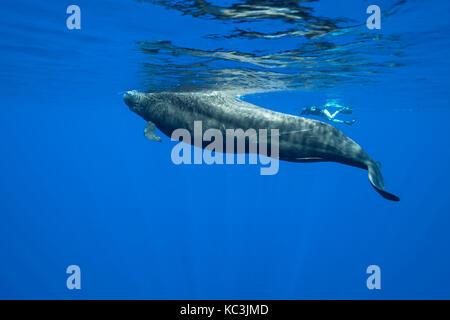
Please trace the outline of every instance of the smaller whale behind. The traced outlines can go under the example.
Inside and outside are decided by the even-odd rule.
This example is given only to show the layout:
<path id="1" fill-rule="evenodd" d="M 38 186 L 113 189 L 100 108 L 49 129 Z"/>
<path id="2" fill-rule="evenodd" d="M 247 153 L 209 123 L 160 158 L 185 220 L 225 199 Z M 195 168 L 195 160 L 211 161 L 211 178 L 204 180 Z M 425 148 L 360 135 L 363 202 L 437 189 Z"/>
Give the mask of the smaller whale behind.
<path id="1" fill-rule="evenodd" d="M 271 129 L 279 129 L 279 159 L 292 162 L 315 162 L 330 161 L 337 162 L 367 170 L 370 183 L 381 196 L 388 200 L 399 201 L 399 197 L 386 191 L 378 162 L 373 161 L 359 145 L 336 128 L 323 122 L 277 112 L 259 107 L 223 93 L 215 92 L 166 92 L 144 93 L 133 90 L 125 93 L 123 97 L 125 102 L 131 110 L 148 122 L 144 132 L 146 137 L 155 141 L 162 141 L 155 133 L 155 126 L 169 138 L 176 129 L 186 129 L 194 137 L 194 121 L 203 121 L 203 132 L 209 129 L 220 129 L 225 136 L 225 129 L 259 130 L 266 129 L 269 133 Z"/>

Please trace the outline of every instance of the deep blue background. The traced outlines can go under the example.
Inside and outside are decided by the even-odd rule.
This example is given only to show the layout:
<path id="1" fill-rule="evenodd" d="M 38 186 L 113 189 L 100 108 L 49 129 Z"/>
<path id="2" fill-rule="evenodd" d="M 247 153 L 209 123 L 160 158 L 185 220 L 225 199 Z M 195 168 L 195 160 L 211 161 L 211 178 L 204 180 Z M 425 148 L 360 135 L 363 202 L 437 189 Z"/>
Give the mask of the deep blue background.
<path id="1" fill-rule="evenodd" d="M 199 20 L 153 5 L 122 0 L 118 1 L 76 1 L 82 10 L 82 31 L 68 31 L 65 24 L 67 1 L 3 1 L 0 13 L 0 87 L 2 100 L 0 108 L 0 299 L 46 298 L 255 299 L 335 298 L 450 298 L 449 136 L 448 43 L 449 25 L 445 14 L 450 8 L 447 1 L 413 2 L 407 16 L 397 15 L 382 26 L 417 36 L 417 46 L 407 50 L 408 62 L 404 67 L 384 76 L 375 84 L 323 89 L 257 94 L 244 97 L 246 101 L 288 113 L 298 112 L 298 108 L 324 103 L 327 98 L 340 98 L 343 103 L 353 107 L 358 122 L 353 127 L 339 127 L 347 134 L 361 144 L 374 159 L 381 161 L 387 190 L 399 195 L 402 202 L 395 203 L 384 200 L 370 187 L 366 171 L 333 163 L 299 164 L 281 162 L 279 175 L 260 177 L 258 165 L 175 166 L 169 155 L 174 144 L 164 135 L 161 145 L 143 138 L 144 121 L 128 110 L 120 95 L 123 90 L 142 88 L 139 72 L 140 54 L 134 42 L 145 39 L 177 39 L 179 45 L 195 46 L 195 31 L 210 22 Z M 324 15 L 345 15 L 365 21 L 368 2 L 326 1 L 317 5 Z M 71 264 L 80 265 L 82 272 L 82 288 L 79 292 L 66 289 L 66 267 Z M 380 265 L 382 273 L 382 289 L 371 291 L 366 288 L 366 267 L 372 264 Z M 441 37 L 421 39 L 424 29 L 438 31 Z"/>

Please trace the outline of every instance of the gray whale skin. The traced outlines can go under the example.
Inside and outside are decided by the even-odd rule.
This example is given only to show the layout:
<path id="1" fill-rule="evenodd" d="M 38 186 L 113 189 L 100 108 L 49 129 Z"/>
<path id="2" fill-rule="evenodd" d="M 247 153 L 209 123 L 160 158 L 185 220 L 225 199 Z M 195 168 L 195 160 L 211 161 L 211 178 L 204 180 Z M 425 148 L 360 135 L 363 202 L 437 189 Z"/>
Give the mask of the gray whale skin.
<path id="1" fill-rule="evenodd" d="M 125 93 L 123 99 L 130 109 L 147 121 L 145 135 L 152 140 L 161 141 L 154 131 L 155 126 L 170 138 L 173 131 L 180 128 L 187 129 L 193 137 L 193 121 L 202 121 L 202 130 L 213 129 L 220 129 L 225 136 L 225 129 L 241 129 L 245 131 L 251 128 L 256 130 L 263 129 L 279 129 L 279 160 L 295 162 L 311 162 L 330 161 L 337 162 L 367 170 L 370 183 L 380 195 L 389 200 L 399 201 L 399 197 L 386 191 L 378 162 L 373 161 L 359 145 L 336 128 L 323 122 L 268 110 L 243 101 L 231 95 L 218 92 L 166 92 L 144 93 L 133 90 Z M 208 144 L 203 144 L 203 149 Z"/>

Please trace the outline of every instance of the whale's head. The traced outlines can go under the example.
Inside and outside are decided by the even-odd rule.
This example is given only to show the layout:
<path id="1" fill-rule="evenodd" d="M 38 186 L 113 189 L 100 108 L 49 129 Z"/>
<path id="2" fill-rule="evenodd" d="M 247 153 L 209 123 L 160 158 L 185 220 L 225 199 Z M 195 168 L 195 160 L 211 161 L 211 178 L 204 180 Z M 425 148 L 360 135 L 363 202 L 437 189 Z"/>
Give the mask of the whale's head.
<path id="1" fill-rule="evenodd" d="M 144 94 L 135 90 L 130 90 L 132 91 L 127 91 L 123 96 L 124 101 L 128 106 L 131 110 L 140 115 L 143 107 L 143 100 L 145 99 Z"/>

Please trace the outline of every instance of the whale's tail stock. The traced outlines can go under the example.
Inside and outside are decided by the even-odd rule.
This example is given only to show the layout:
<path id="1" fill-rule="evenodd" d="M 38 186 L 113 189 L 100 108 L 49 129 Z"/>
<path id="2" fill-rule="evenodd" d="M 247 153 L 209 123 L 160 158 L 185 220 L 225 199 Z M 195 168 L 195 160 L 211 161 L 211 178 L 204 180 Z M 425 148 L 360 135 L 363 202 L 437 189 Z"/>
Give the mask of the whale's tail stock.
<path id="1" fill-rule="evenodd" d="M 384 183 L 383 178 L 380 171 L 380 164 L 379 162 L 371 161 L 368 165 L 368 175 L 370 182 L 377 192 L 379 193 L 386 199 L 394 201 L 398 201 L 401 199 L 395 195 L 388 192 L 384 189 Z"/>

